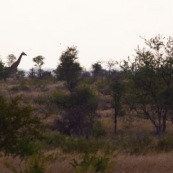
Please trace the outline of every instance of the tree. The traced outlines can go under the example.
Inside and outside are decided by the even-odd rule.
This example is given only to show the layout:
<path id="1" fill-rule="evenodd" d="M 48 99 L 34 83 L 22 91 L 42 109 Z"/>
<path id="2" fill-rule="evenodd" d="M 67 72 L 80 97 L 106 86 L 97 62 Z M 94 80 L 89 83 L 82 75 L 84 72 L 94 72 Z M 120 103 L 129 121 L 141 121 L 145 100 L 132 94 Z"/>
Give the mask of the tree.
<path id="1" fill-rule="evenodd" d="M 92 72 L 94 77 L 102 76 L 103 68 L 102 70 L 101 62 L 97 62 L 93 64 L 92 67 Z"/>
<path id="2" fill-rule="evenodd" d="M 166 40 L 160 36 L 157 36 L 148 40 L 144 39 L 147 46 L 147 48 L 143 49 L 138 48 L 136 51 L 136 55 L 134 61 L 125 61 L 122 67 L 124 71 L 128 76 L 128 87 L 130 90 L 128 95 L 129 97 L 129 104 L 138 114 L 142 114 L 146 116 L 151 122 L 154 126 L 156 130 L 159 135 L 163 134 L 166 130 L 166 122 L 169 116 L 172 112 L 172 106 L 171 106 L 173 99 L 172 100 L 173 92 L 173 39 L 171 36 Z"/>
<path id="3" fill-rule="evenodd" d="M 4 79 L 4 82 L 9 75 L 8 70 L 7 72 L 5 65 L 4 67 L 4 63 L 0 60 L 0 79 Z"/>
<path id="4" fill-rule="evenodd" d="M 12 99 L 8 101 L 8 100 L 1 96 L 0 97 L 0 111 L 1 109 L 0 116 L 0 150 L 7 155 L 19 156 L 24 157 L 29 155 L 36 151 L 37 149 L 35 141 L 36 140 L 41 136 L 41 123 L 38 117 L 33 114 L 33 110 L 30 106 L 26 106 L 22 105 L 20 101 L 22 99 L 18 97 L 12 98 Z"/>
<path id="5" fill-rule="evenodd" d="M 116 135 L 117 131 L 117 119 L 120 112 L 122 108 L 122 98 L 124 94 L 125 89 L 124 88 L 124 84 L 123 84 L 121 79 L 120 76 L 118 78 L 114 79 L 115 80 L 111 82 L 111 95 L 113 100 L 114 116 L 114 132 Z"/>
<path id="6" fill-rule="evenodd" d="M 7 64 L 9 68 L 16 60 L 16 56 L 13 54 L 9 54 L 7 57 Z"/>
<path id="7" fill-rule="evenodd" d="M 38 56 L 34 58 L 33 59 L 34 63 L 35 61 L 35 65 L 38 69 L 38 77 L 41 78 L 42 76 L 42 68 L 41 70 L 43 63 L 44 65 L 44 61 L 42 60 L 46 59 L 42 56 Z"/>
<path id="8" fill-rule="evenodd" d="M 77 85 L 79 81 L 80 76 L 82 71 L 82 69 L 79 63 L 77 62 L 76 62 L 78 58 L 77 55 L 78 51 L 77 51 L 76 47 L 68 47 L 66 51 L 62 53 L 61 57 L 60 58 L 60 63 L 55 71 L 55 72 L 57 79 L 66 81 L 67 87 L 71 93 Z"/>
<path id="9" fill-rule="evenodd" d="M 30 78 L 35 78 L 36 77 L 36 73 L 34 68 L 31 68 L 28 75 Z"/>
<path id="10" fill-rule="evenodd" d="M 111 76 L 112 68 L 118 63 L 113 60 L 109 60 L 107 63 L 108 71 L 109 75 L 108 73 L 109 77 Z"/>

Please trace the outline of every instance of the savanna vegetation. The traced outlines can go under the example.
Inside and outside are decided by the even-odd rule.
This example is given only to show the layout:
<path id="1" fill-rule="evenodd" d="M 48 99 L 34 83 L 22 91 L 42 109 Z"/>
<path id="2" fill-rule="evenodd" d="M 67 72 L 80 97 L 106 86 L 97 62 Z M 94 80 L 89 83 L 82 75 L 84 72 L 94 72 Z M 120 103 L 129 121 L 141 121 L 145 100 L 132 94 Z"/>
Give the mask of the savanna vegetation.
<path id="1" fill-rule="evenodd" d="M 91 173 L 140 173 L 172 173 L 173 149 L 173 37 L 165 38 L 159 36 L 149 39 L 144 39 L 146 48 L 136 48 L 134 57 L 126 59 L 120 62 L 112 60 L 105 62 L 105 67 L 102 62 L 97 62 L 92 65 L 90 71 L 85 70 L 80 66 L 77 47 L 69 47 L 62 53 L 56 68 L 51 71 L 45 71 L 42 67 L 45 58 L 39 55 L 33 58 L 34 67 L 29 72 L 27 76 L 24 71 L 18 71 L 16 79 L 5 72 L 6 66 L 1 60 L 0 65 L 0 77 L 1 81 L 0 88 L 0 148 L 1 152 L 0 163 L 1 173 L 55 173 L 59 172 L 74 173 L 86 172 Z M 9 66 L 16 60 L 15 56 L 10 54 L 7 61 Z"/>

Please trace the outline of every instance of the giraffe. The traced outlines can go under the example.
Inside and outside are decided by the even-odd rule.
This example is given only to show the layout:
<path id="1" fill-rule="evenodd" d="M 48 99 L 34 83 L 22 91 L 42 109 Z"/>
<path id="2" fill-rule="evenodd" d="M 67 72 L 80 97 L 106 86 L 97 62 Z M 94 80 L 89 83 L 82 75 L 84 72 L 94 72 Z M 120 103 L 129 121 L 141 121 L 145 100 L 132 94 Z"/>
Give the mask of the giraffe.
<path id="1" fill-rule="evenodd" d="M 27 54 L 23 52 L 22 52 L 17 60 L 17 61 L 14 62 L 10 67 L 6 67 L 5 70 L 5 71 L 7 75 L 16 76 L 17 70 L 17 68 L 20 63 L 22 56 L 27 56 Z"/>

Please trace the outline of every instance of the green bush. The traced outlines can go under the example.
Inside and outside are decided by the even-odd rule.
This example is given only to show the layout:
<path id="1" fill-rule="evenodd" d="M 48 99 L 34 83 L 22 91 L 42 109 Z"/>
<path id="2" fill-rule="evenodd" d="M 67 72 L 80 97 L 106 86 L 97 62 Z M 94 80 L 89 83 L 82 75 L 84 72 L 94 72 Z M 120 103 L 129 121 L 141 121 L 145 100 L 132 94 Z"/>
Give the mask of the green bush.
<path id="1" fill-rule="evenodd" d="M 159 151 L 166 151 L 164 152 L 172 151 L 173 149 L 173 136 L 165 136 L 161 138 L 157 141 L 156 146 L 156 150 Z"/>
<path id="2" fill-rule="evenodd" d="M 87 153 L 85 152 L 91 153 L 95 153 L 99 150 L 104 149 L 105 151 L 108 147 L 104 140 L 98 139 L 93 139 L 79 138 L 72 136 L 71 137 L 63 135 L 64 134 L 59 133 L 55 132 L 57 133 L 46 134 L 46 135 L 43 142 L 42 143 L 44 148 L 46 149 L 50 149 L 59 148 L 64 152 L 70 152 Z"/>
<path id="3" fill-rule="evenodd" d="M 91 140 L 84 138 L 67 138 L 65 145 L 64 144 L 62 148 L 64 152 L 72 152 L 87 153 L 85 152 L 90 153 L 95 153 L 102 148 L 102 149 L 107 147 L 104 146 L 106 146 L 104 141 L 102 140 L 97 140 L 91 139 Z"/>
<path id="4" fill-rule="evenodd" d="M 53 93 L 51 96 L 51 101 L 56 104 L 56 105 L 62 109 L 63 108 L 65 108 L 68 100 L 67 101 L 68 97 L 68 94 L 65 92 L 61 90 L 58 90 L 54 92 Z"/>
<path id="5" fill-rule="evenodd" d="M 97 106 L 98 102 L 96 94 L 89 88 L 84 86 L 78 88 L 75 92 L 68 94 L 65 93 L 61 91 L 56 91 L 58 92 L 54 93 L 53 98 L 59 108 L 62 109 L 63 113 L 61 119 L 56 120 L 53 128 L 58 130 L 62 133 L 69 135 L 86 136 L 88 136 L 93 124 L 95 120 Z"/>
<path id="6" fill-rule="evenodd" d="M 25 91 L 29 91 L 30 90 L 28 86 L 26 85 L 19 85 L 17 86 L 13 86 L 10 90 L 13 92 Z"/>
<path id="7" fill-rule="evenodd" d="M 114 145 L 115 145 L 115 149 L 126 152 L 127 153 L 134 155 L 144 154 L 148 152 L 151 148 L 153 146 L 152 139 L 146 134 L 140 133 L 138 134 L 129 136 L 119 137 L 116 139 L 116 141 Z"/>
<path id="8" fill-rule="evenodd" d="M 43 138 L 44 140 L 42 142 L 43 147 L 46 149 L 62 148 L 65 144 L 66 140 L 66 136 L 58 132 L 53 132 L 49 133 L 45 133 Z"/>
<path id="9" fill-rule="evenodd" d="M 45 173 L 45 167 L 44 160 L 44 156 L 40 155 L 35 155 L 31 157 L 28 161 L 26 168 L 25 173 Z"/>
<path id="10" fill-rule="evenodd" d="M 16 97 L 9 100 L 5 99 L 4 97 L 0 96 L 0 127 L 0 132 L 1 136 L 0 141 L 0 150 L 6 154 L 10 154 L 14 156 L 19 156 L 24 157 L 30 155 L 38 150 L 38 148 L 36 142 L 39 137 L 41 137 L 41 122 L 39 118 L 34 115 L 33 110 L 31 106 L 28 106 L 22 105 L 20 101 L 21 99 L 20 97 Z"/>
<path id="11" fill-rule="evenodd" d="M 106 135 L 106 131 L 105 130 L 101 124 L 100 122 L 95 122 L 92 127 L 91 132 L 91 134 L 90 135 L 96 138 L 98 138 Z"/>

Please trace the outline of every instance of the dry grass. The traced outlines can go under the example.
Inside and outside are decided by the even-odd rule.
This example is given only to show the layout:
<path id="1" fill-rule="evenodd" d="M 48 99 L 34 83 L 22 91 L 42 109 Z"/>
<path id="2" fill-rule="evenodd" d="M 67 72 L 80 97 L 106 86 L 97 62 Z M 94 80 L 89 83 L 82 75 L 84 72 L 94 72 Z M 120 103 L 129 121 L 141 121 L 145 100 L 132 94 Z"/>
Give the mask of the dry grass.
<path id="1" fill-rule="evenodd" d="M 127 154 L 122 154 L 121 152 L 118 154 L 113 154 L 113 153 L 109 155 L 110 159 L 109 172 L 112 173 L 173 173 L 173 152 L 167 153 L 158 153 L 143 155 L 136 156 Z M 37 110 L 39 114 L 43 114 L 39 111 L 44 110 L 44 105 L 40 105 L 34 102 L 35 99 L 39 97 L 46 97 L 52 94 L 55 90 L 60 89 L 64 89 L 63 83 L 54 83 L 52 82 L 48 83 L 44 83 L 41 85 L 33 83 L 29 81 L 25 81 L 25 85 L 29 88 L 29 92 L 23 91 L 12 92 L 11 89 L 12 88 L 20 85 L 20 81 L 9 80 L 7 83 L 1 82 L 0 89 L 0 94 L 8 97 L 12 97 L 18 95 L 23 95 L 24 101 L 26 101 L 26 104 L 32 104 Z M 118 134 L 123 135 L 131 135 L 137 133 L 142 133 L 153 134 L 154 130 L 153 126 L 149 120 L 131 117 L 130 115 L 128 116 L 118 118 Z M 68 154 L 62 153 L 57 153 L 57 151 L 52 151 L 52 157 L 55 156 L 54 159 L 50 160 L 45 164 L 46 168 L 46 173 L 71 173 L 75 172 L 70 163 L 74 159 L 81 159 L 81 154 L 72 153 Z M 106 139 L 109 140 L 115 139 L 114 130 L 114 123 L 113 110 L 109 108 L 110 101 L 110 97 L 101 96 L 100 101 L 98 113 L 99 115 L 99 120 L 102 124 L 107 133 Z M 8 158 L 6 157 L 0 157 L 0 173 L 12 173 L 4 167 L 4 161 L 7 160 L 13 164 L 11 165 L 18 165 L 20 161 L 19 159 Z M 47 124 L 51 124 L 57 115 L 52 113 L 49 117 L 45 120 Z M 173 125 L 169 122 L 167 126 L 167 133 L 172 135 L 173 129 Z"/>
<path id="2" fill-rule="evenodd" d="M 172 152 L 170 153 L 162 153 L 155 155 L 136 156 L 124 155 L 113 156 L 113 153 L 110 159 L 109 166 L 107 173 L 172 173 L 173 167 L 173 154 Z M 70 164 L 73 158 L 78 159 L 81 157 L 79 155 L 73 154 L 69 155 L 65 154 L 61 154 L 54 160 L 50 161 L 45 164 L 45 173 L 75 173 L 74 169 Z M 0 161 L 0 167 L 1 173 L 11 173 L 11 171 L 10 171 L 4 167 L 4 161 L 8 161 L 13 165 L 19 165 L 20 161 L 18 159 L 6 158 L 1 158 Z"/>
<path id="3" fill-rule="evenodd" d="M 122 156 L 118 156 L 117 160 L 115 162 L 116 167 L 112 169 L 112 172 L 119 173 L 172 173 L 173 171 L 173 153 L 164 153 L 155 155 L 147 156 L 125 156 L 127 155 Z"/>

